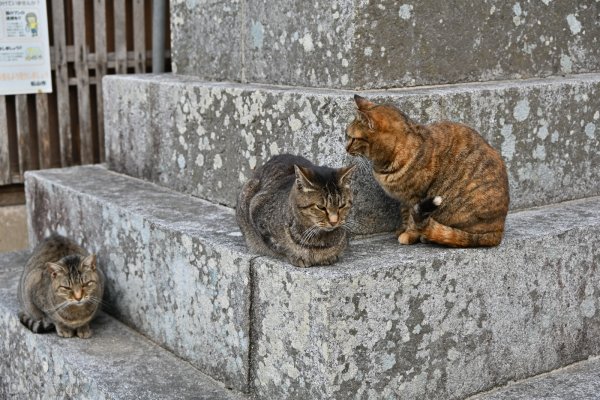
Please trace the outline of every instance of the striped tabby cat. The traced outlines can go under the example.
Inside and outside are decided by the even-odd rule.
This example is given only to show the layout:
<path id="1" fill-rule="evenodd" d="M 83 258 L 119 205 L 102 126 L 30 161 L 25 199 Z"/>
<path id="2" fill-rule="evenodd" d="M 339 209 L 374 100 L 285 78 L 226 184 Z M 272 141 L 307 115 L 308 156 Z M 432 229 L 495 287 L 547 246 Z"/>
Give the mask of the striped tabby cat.
<path id="1" fill-rule="evenodd" d="M 273 157 L 264 165 L 256 170 L 253 177 L 244 185 L 238 198 L 236 213 L 238 223 L 248 246 L 251 250 L 260 254 L 284 258 L 296 266 L 307 267 L 314 265 L 328 265 L 335 262 L 347 245 L 348 239 L 344 225 L 352 204 L 352 194 L 350 182 L 355 166 L 337 169 L 314 165 L 303 157 L 285 154 Z"/>
<path id="2" fill-rule="evenodd" d="M 24 269 L 19 283 L 18 294 L 20 308 L 19 315 L 20 321 L 31 330 L 36 333 L 46 332 L 56 329 L 57 334 L 62 337 L 71 337 L 76 335 L 81 338 L 89 338 L 92 332 L 88 325 L 100 307 L 104 286 L 104 276 L 101 270 L 97 268 L 95 255 L 89 253 L 67 238 L 57 235 L 52 235 L 40 243 L 33 252 Z"/>
<path id="3" fill-rule="evenodd" d="M 402 203 L 401 212 L 404 225 L 397 231 L 400 244 L 412 244 L 420 240 L 456 247 L 496 246 L 501 242 L 509 203 L 509 194 L 507 172 L 501 156 L 473 129 L 463 124 L 451 122 L 439 122 L 426 125 L 417 124 L 394 106 L 376 104 L 356 95 L 355 100 L 358 110 L 357 116 L 347 129 L 348 140 L 346 149 L 349 154 L 366 157 L 372 161 L 374 177 L 388 194 Z M 427 218 L 415 220 L 415 208 L 421 202 L 425 202 L 429 209 Z"/>

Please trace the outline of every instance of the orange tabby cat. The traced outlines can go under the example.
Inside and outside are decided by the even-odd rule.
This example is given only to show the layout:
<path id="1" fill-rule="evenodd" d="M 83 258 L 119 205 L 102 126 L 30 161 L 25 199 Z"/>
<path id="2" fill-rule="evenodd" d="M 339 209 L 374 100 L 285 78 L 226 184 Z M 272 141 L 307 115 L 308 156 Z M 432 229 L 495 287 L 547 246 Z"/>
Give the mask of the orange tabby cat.
<path id="1" fill-rule="evenodd" d="M 374 177 L 388 194 L 402 203 L 401 212 L 404 225 L 397 231 L 400 244 L 412 244 L 420 240 L 456 247 L 496 246 L 501 242 L 509 203 L 509 196 L 507 172 L 501 156 L 473 129 L 463 124 L 445 121 L 424 125 L 417 124 L 395 107 L 390 105 L 377 105 L 355 94 L 355 101 L 358 107 L 357 117 L 347 128 L 348 140 L 346 150 L 352 155 L 364 156 L 372 161 Z M 419 205 L 428 207 L 426 215 L 419 213 Z"/>

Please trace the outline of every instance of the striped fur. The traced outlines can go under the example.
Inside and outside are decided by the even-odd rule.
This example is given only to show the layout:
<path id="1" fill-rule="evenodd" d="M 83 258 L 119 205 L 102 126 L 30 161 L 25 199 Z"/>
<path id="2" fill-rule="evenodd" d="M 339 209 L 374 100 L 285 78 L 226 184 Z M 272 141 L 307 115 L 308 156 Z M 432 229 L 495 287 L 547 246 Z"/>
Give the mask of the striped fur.
<path id="1" fill-rule="evenodd" d="M 253 177 L 244 185 L 239 195 L 236 210 L 236 217 L 248 247 L 256 253 L 286 259 L 296 266 L 307 267 L 314 265 L 327 265 L 336 261 L 347 244 L 347 234 L 344 225 L 352 204 L 352 192 L 350 188 L 350 179 L 355 167 L 336 169 L 314 165 L 303 157 L 285 154 L 273 157 L 264 165 L 256 170 Z"/>
<path id="2" fill-rule="evenodd" d="M 24 268 L 19 284 L 18 295 L 20 308 L 19 317 L 22 324 L 35 333 L 42 333 L 55 330 L 60 337 L 71 337 L 75 335 L 81 338 L 91 337 L 90 322 L 99 309 L 102 299 L 104 284 L 104 275 L 96 265 L 96 255 L 90 255 L 82 248 L 70 240 L 58 235 L 52 235 L 37 246 Z"/>
<path id="3" fill-rule="evenodd" d="M 392 105 L 378 105 L 359 96 L 355 96 L 358 111 L 357 118 L 347 127 L 348 141 L 346 148 L 349 154 L 366 157 L 372 161 L 374 177 L 388 194 L 402 203 L 401 212 L 404 223 L 397 232 L 400 244 L 412 244 L 422 240 L 453 247 L 495 246 L 501 242 L 509 203 L 508 179 L 505 165 L 500 155 L 473 129 L 463 124 L 445 121 L 426 125 L 418 124 Z M 444 200 L 423 219 L 415 218 L 414 207 L 425 200 L 432 201 L 436 196 Z"/>

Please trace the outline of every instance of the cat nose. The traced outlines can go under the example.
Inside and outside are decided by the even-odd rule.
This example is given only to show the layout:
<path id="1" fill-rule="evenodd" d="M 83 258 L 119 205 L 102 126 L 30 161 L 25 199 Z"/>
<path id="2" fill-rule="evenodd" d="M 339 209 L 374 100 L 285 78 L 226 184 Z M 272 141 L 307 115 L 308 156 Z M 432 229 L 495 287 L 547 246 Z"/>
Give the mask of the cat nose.
<path id="1" fill-rule="evenodd" d="M 328 219 L 329 217 L 329 221 L 333 226 L 333 224 L 337 224 L 337 223 L 339 219 L 337 214 L 329 214 Z"/>
<path id="2" fill-rule="evenodd" d="M 82 292 L 81 290 L 77 290 L 73 292 L 75 300 L 80 301 L 82 297 Z"/>

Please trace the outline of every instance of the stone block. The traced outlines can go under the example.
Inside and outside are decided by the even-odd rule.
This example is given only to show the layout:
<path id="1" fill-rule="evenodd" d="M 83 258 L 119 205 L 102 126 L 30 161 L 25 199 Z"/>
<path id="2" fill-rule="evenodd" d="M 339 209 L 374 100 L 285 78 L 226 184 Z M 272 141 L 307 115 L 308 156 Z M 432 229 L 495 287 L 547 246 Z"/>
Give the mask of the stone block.
<path id="1" fill-rule="evenodd" d="M 558 368 L 600 353 L 600 317 L 598 295 L 600 288 L 600 250 L 596 244 L 600 236 L 600 198 L 596 197 L 509 214 L 506 237 L 499 247 L 487 249 L 448 249 L 429 245 L 399 246 L 390 235 L 374 237 L 352 243 L 342 262 L 331 267 L 299 269 L 264 258 L 253 260 L 253 309 L 252 382 L 258 398 L 306 399 L 311 398 L 346 399 L 350 398 L 459 399 L 506 383 Z"/>
<path id="2" fill-rule="evenodd" d="M 174 76 L 105 77 L 106 107 L 106 153 L 109 168 L 215 202 L 233 207 L 242 184 L 251 176 L 253 170 L 274 155 L 285 152 L 302 155 L 318 163 L 338 166 L 356 161 L 345 155 L 345 127 L 352 120 L 355 106 L 350 91 L 283 88 L 271 86 L 208 83 L 190 77 Z M 573 77 L 381 91 L 360 92 L 371 100 L 395 103 L 418 122 L 426 123 L 446 119 L 467 123 L 479 131 L 491 145 L 501 152 L 508 167 L 512 210 L 600 194 L 596 166 L 600 164 L 599 142 L 600 122 L 600 73 Z M 375 182 L 367 165 L 357 176 L 355 183 L 354 219 L 357 233 L 371 233 L 393 230 L 399 222 L 396 203 L 388 198 Z"/>
<path id="3" fill-rule="evenodd" d="M 17 314 L 18 307 L 16 293 L 19 277 L 28 256 L 28 252 L 0 254 L 0 347 L 0 399 L 55 399 L 62 398 L 109 399 L 149 399 L 241 400 L 242 397 L 220 386 L 187 363 L 102 312 L 92 324 L 94 335 L 89 339 L 63 339 L 54 334 L 33 334 L 20 323 Z"/>
<path id="4" fill-rule="evenodd" d="M 583 361 L 545 374 L 521 381 L 511 382 L 505 387 L 498 388 L 486 393 L 474 396 L 467 400 L 520 400 L 524 399 L 533 400 L 562 399 L 595 400 L 600 392 L 600 361 L 597 357 L 590 360 Z"/>
<path id="5" fill-rule="evenodd" d="M 203 71 L 202 75 L 205 79 L 218 81 L 223 80 L 241 81 L 243 77 L 242 27 L 243 7 L 245 0 L 171 0 L 170 4 L 171 40 L 171 61 L 173 71 L 180 71 L 185 74 L 193 74 L 195 69 Z"/>
<path id="6" fill-rule="evenodd" d="M 248 2 L 198 1 L 179 0 L 171 2 L 173 71 L 206 79 L 303 86 L 355 89 L 369 89 L 539 77 L 577 73 L 599 72 L 600 54 L 600 26 L 597 22 L 599 10 L 597 1 L 562 2 L 554 1 L 520 2 L 457 0 L 443 3 L 433 0 L 422 0 L 414 2 L 341 0 L 326 2 L 283 1 L 275 2 L 260 0 Z"/>
<path id="7" fill-rule="evenodd" d="M 106 311 L 168 350 L 185 359 L 207 374 L 240 391 L 246 390 L 248 371 L 250 289 L 249 276 L 251 254 L 246 252 L 231 210 L 145 182 L 108 171 L 98 166 L 26 173 L 26 188 L 31 242 L 34 246 L 41 238 L 54 231 L 73 238 L 90 251 L 96 252 L 107 277 L 107 304 Z"/>

